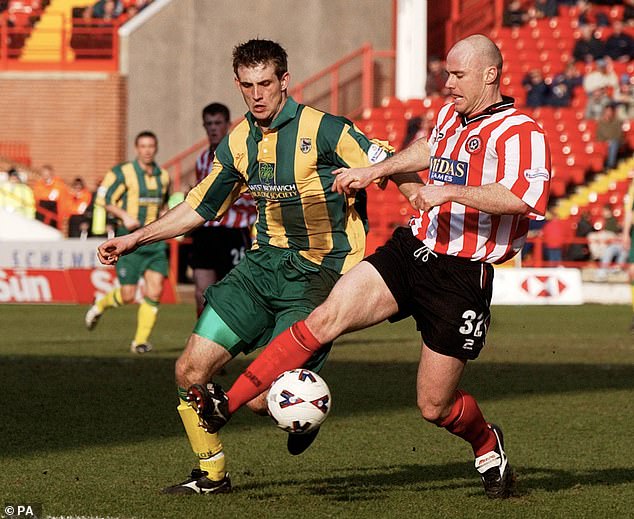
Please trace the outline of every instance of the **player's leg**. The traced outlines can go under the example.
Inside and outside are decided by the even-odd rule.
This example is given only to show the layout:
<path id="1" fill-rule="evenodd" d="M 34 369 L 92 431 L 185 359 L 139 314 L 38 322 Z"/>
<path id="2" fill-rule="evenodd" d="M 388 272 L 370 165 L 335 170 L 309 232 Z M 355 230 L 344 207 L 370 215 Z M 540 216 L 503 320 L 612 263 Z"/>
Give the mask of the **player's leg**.
<path id="1" fill-rule="evenodd" d="M 137 285 L 142 273 L 141 267 L 142 261 L 141 255 L 136 251 L 133 253 L 123 257 L 117 262 L 116 269 L 117 276 L 120 286 L 113 289 L 100 298 L 96 300 L 87 312 L 85 316 L 85 325 L 88 330 L 94 330 L 104 312 L 110 309 L 133 303 L 135 297 Z"/>
<path id="2" fill-rule="evenodd" d="M 139 305 L 137 313 L 137 326 L 134 338 L 130 346 L 132 353 L 146 353 L 152 350 L 152 346 L 149 339 L 156 322 L 161 298 L 163 290 L 164 277 L 162 273 L 152 270 L 146 270 L 143 277 L 144 279 L 143 298 Z"/>
<path id="3" fill-rule="evenodd" d="M 487 495 L 492 498 L 508 498 L 512 490 L 512 470 L 508 463 L 504 449 L 502 433 L 499 427 L 487 423 L 474 397 L 465 391 L 457 389 L 467 361 L 435 352 L 423 344 L 417 379 L 417 403 L 424 419 L 437 425 L 468 442 L 472 447 L 476 461 L 475 466 L 481 476 Z"/>
<path id="4" fill-rule="evenodd" d="M 473 396 L 458 388 L 467 360 L 476 359 L 484 346 L 490 318 L 490 304 L 492 293 L 493 270 L 491 266 L 459 258 L 440 255 L 430 255 L 423 261 L 414 261 L 411 267 L 415 274 L 413 313 L 424 342 L 422 349 L 417 382 L 417 401 L 423 417 L 468 442 L 472 447 L 478 469 L 489 497 L 509 497 L 512 485 L 512 471 L 506 459 L 500 430 L 486 421 Z"/>
<path id="5" fill-rule="evenodd" d="M 198 460 L 198 465 L 189 478 L 182 482 L 164 489 L 164 494 L 222 493 L 230 491 L 231 485 L 226 469 L 226 461 L 222 443 L 218 433 L 210 433 L 200 426 L 200 419 L 196 409 L 188 400 L 187 390 L 190 386 L 206 388 L 208 383 L 243 346 L 242 339 L 235 334 L 210 307 L 206 306 L 183 352 L 176 363 L 175 376 L 179 399 L 178 411 L 192 449 Z"/>
<path id="6" fill-rule="evenodd" d="M 311 313 L 305 321 L 299 321 L 276 337 L 238 379 L 227 393 L 229 400 L 229 413 L 233 412 L 267 388 L 278 375 L 284 371 L 300 367 L 317 351 L 324 345 L 332 341 L 340 334 L 370 326 L 398 313 L 401 318 L 408 315 L 408 301 L 411 291 L 407 263 L 420 243 L 408 229 L 399 227 L 385 245 L 341 277 L 326 300 Z"/>
<path id="7" fill-rule="evenodd" d="M 328 298 L 308 316 L 305 321 L 299 321 L 276 337 L 238 379 L 227 393 L 229 400 L 229 412 L 232 413 L 240 407 L 268 388 L 275 378 L 284 371 L 302 366 L 309 360 L 314 353 L 343 333 L 367 327 L 382 321 L 397 312 L 398 306 L 395 300 L 380 274 L 371 263 L 363 261 L 348 272 L 337 282 Z"/>
<path id="8" fill-rule="evenodd" d="M 219 279 L 216 270 L 204 268 L 193 268 L 193 278 L 195 286 L 195 296 L 197 315 L 199 318 L 205 306 L 204 294 L 206 289 L 211 285 L 216 283 Z"/>
<path id="9" fill-rule="evenodd" d="M 217 433 L 212 434 L 202 427 L 206 421 L 213 421 L 215 417 L 206 415 L 208 410 L 216 410 L 207 405 L 209 399 L 215 396 L 215 384 L 208 384 L 210 380 L 231 358 L 247 349 L 247 345 L 253 343 L 264 331 L 272 326 L 269 313 L 261 304 L 252 297 L 253 288 L 250 284 L 249 272 L 257 267 L 253 265 L 245 266 L 241 269 L 234 269 L 222 282 L 208 287 L 205 296 L 207 304 L 196 325 L 186 348 L 176 364 L 176 378 L 180 400 L 179 411 L 193 450 L 199 459 L 200 466 L 189 479 L 164 491 L 168 493 L 194 493 L 227 492 L 230 486 L 223 449 Z"/>

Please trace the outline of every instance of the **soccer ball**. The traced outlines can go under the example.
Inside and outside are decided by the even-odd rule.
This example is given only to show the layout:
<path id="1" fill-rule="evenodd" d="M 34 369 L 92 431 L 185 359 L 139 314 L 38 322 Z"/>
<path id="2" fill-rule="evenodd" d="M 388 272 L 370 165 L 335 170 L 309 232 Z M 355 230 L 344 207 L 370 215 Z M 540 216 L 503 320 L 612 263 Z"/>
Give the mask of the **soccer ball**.
<path id="1" fill-rule="evenodd" d="M 271 385 L 267 398 L 268 412 L 278 427 L 289 433 L 304 434 L 316 429 L 324 422 L 331 408 L 331 393 L 326 383 L 318 374 L 306 369 L 295 369 L 281 374 Z"/>

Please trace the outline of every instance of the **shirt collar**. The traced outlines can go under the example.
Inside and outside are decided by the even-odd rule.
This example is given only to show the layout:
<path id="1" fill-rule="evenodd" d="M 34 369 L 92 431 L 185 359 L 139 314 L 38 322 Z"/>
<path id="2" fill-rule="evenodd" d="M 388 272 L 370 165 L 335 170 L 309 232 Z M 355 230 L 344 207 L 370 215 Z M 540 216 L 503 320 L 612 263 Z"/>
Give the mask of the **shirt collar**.
<path id="1" fill-rule="evenodd" d="M 268 130 L 276 130 L 295 118 L 299 108 L 299 104 L 290 96 L 288 96 L 280 112 L 272 122 Z M 255 138 L 261 135 L 261 130 L 259 127 L 255 118 L 251 112 L 247 112 L 245 117 L 246 117 L 249 123 L 251 132 Z"/>
<path id="2" fill-rule="evenodd" d="M 502 95 L 502 101 L 491 105 L 482 111 L 468 117 L 463 115 L 460 116 L 462 121 L 462 125 L 465 126 L 470 123 L 483 119 L 507 109 L 514 107 L 514 98 L 507 96 Z"/>
<path id="3" fill-rule="evenodd" d="M 154 162 L 153 161 L 152 167 L 152 171 L 149 175 L 142 166 L 136 158 L 133 162 L 135 169 L 140 173 L 144 175 L 157 176 L 160 174 L 160 170 L 156 163 Z"/>

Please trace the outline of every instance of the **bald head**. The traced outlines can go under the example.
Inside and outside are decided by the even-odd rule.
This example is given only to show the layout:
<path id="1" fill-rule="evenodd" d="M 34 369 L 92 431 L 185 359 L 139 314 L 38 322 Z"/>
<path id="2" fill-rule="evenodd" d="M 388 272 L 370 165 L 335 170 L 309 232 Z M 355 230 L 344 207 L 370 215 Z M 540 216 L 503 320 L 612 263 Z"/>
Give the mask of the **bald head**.
<path id="1" fill-rule="evenodd" d="M 474 66 L 481 70 L 491 67 L 496 67 L 498 82 L 502 71 L 503 59 L 499 49 L 492 40 L 485 36 L 480 34 L 476 34 L 459 41 L 453 46 L 449 52 L 457 52 L 462 53 L 470 62 Z"/>
<path id="2" fill-rule="evenodd" d="M 488 37 L 481 35 L 473 35 L 459 41 L 452 47 L 447 56 L 447 71 L 449 75 L 446 86 L 454 100 L 455 107 L 458 112 L 467 116 L 477 113 L 502 100 L 500 89 L 500 81 L 502 65 L 502 56 L 496 45 Z"/>

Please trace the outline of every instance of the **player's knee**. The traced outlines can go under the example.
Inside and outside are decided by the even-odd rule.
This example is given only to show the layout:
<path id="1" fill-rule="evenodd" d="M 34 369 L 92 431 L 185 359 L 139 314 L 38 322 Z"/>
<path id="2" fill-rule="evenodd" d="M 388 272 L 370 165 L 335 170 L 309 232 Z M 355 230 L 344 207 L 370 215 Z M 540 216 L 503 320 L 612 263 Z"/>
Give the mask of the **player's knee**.
<path id="1" fill-rule="evenodd" d="M 419 398 L 417 403 L 420 412 L 423 419 L 431 423 L 438 424 L 444 420 L 448 413 L 446 406 L 439 403 L 436 403 L 424 398 Z"/>
<path id="2" fill-rule="evenodd" d="M 335 307 L 327 302 L 325 302 L 313 311 L 306 320 L 306 324 L 315 337 L 323 344 L 333 341 L 341 332 L 337 317 L 337 313 Z"/>
<path id="3" fill-rule="evenodd" d="M 176 361 L 175 368 L 175 379 L 178 386 L 186 388 L 193 384 L 197 384 L 206 383 L 207 381 L 196 368 L 187 358 L 182 356 Z"/>

